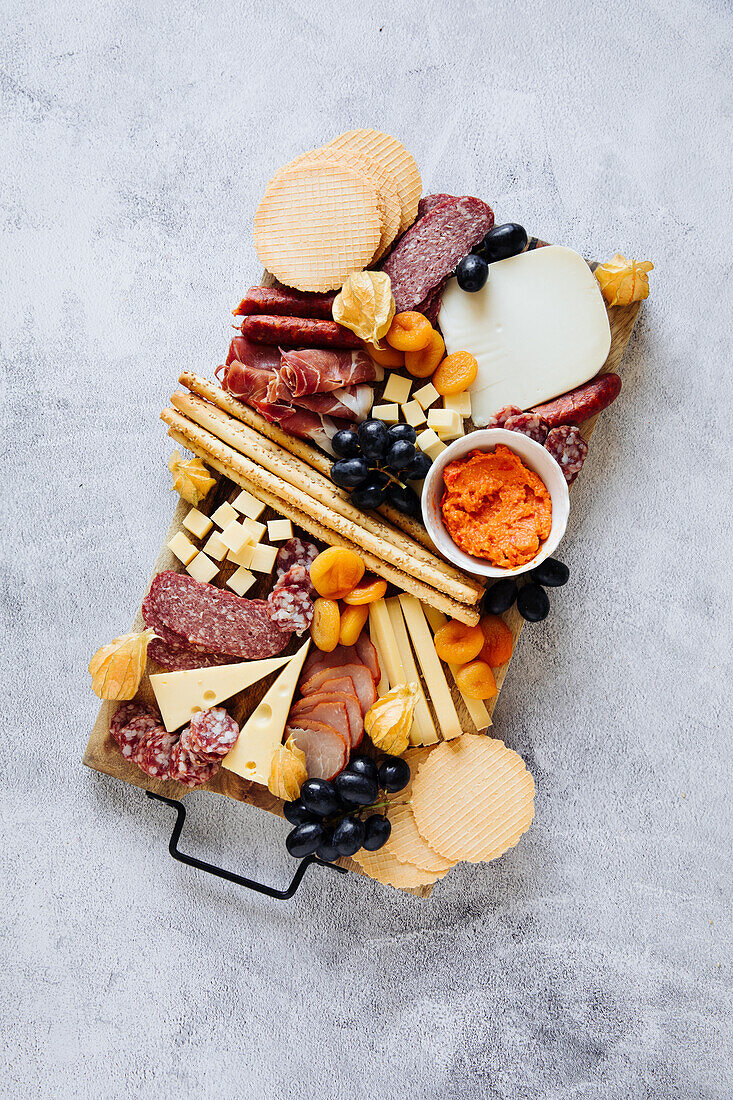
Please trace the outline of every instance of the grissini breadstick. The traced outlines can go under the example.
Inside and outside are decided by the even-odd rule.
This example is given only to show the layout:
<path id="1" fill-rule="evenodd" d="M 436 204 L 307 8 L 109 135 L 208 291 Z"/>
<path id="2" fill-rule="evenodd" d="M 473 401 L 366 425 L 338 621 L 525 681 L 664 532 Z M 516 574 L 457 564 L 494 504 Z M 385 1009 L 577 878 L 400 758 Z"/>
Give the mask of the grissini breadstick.
<path id="1" fill-rule="evenodd" d="M 269 422 L 257 412 L 224 391 L 219 385 L 190 372 L 183 372 L 179 377 L 179 383 L 192 392 L 211 402 L 290 452 L 327 477 L 330 472 L 331 460 L 319 450 L 276 425 Z M 435 547 L 423 525 L 412 517 L 405 516 L 387 503 L 378 508 L 381 514 L 433 554 Z"/>
<path id="2" fill-rule="evenodd" d="M 267 505 L 327 544 L 345 547 L 360 555 L 367 568 L 397 586 L 401 591 L 409 593 L 439 609 L 449 616 L 469 625 L 476 625 L 480 617 L 479 608 L 463 604 L 419 581 L 353 543 L 348 538 L 324 525 L 310 513 L 306 514 L 299 507 L 262 484 L 264 479 L 251 480 L 247 473 L 255 466 L 197 425 L 187 420 L 174 410 L 166 409 L 160 416 L 169 427 L 169 435 L 178 443 L 199 456 L 209 465 L 241 487 L 246 489 Z"/>
<path id="3" fill-rule="evenodd" d="M 476 603 L 483 591 L 483 586 L 445 569 L 442 561 L 433 555 L 427 562 L 414 554 L 415 544 L 407 535 L 390 527 L 383 519 L 361 512 L 346 498 L 334 493 L 333 483 L 278 445 L 199 397 L 175 392 L 171 400 L 176 410 L 213 434 L 224 443 L 284 480 L 381 541 L 381 556 L 399 568 L 463 603 Z M 358 537 L 350 536 L 352 541 L 359 541 Z"/>

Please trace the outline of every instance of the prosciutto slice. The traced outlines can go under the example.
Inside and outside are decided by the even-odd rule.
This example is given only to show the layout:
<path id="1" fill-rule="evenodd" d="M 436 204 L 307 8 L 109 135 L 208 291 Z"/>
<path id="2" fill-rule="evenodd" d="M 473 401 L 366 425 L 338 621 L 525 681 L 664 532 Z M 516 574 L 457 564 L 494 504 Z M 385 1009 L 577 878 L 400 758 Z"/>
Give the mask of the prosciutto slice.
<path id="1" fill-rule="evenodd" d="M 363 351 L 337 351 L 325 349 L 308 349 L 304 350 L 283 351 L 281 373 L 283 380 L 295 398 L 317 393 L 326 393 L 348 386 L 379 380 L 383 377 L 383 370 Z"/>
<path id="2" fill-rule="evenodd" d="M 299 397 L 293 395 L 286 383 L 281 370 L 269 376 L 270 380 L 267 390 L 267 402 L 283 406 L 295 406 L 309 410 L 321 416 L 338 417 L 342 419 L 360 422 L 366 418 L 371 408 L 374 393 L 370 386 L 363 384 L 342 388 L 326 393 L 316 393 Z"/>

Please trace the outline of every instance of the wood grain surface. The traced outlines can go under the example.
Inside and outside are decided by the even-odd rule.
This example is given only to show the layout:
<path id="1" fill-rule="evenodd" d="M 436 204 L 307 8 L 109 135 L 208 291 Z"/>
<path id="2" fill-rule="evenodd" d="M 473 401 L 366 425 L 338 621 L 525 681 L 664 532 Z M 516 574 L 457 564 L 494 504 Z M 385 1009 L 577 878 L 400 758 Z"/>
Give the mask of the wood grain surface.
<path id="1" fill-rule="evenodd" d="M 83 763 L 90 768 L 143 789 L 181 800 L 190 791 L 174 781 L 161 782 L 146 775 L 135 765 L 124 759 L 109 732 L 111 718 L 119 703 L 102 702 L 83 757 Z M 211 781 L 197 788 L 244 802 L 282 817 L 282 802 L 273 796 L 266 787 L 245 780 L 222 767 Z M 600 373 L 618 372 L 638 314 L 641 302 L 630 306 L 608 309 L 612 339 L 608 357 Z M 276 678 L 276 672 L 227 701 L 227 708 L 242 725 Z M 151 579 L 165 569 L 182 570 L 181 564 L 166 545 L 182 527 L 182 521 L 191 506 L 179 498 L 161 551 L 152 571 Z M 240 490 L 236 485 L 221 476 L 199 508 L 208 515 L 225 500 L 232 500 Z M 150 661 L 136 699 L 156 704 L 148 674 L 163 670 Z M 475 728 L 448 672 L 447 676 L 464 730 L 474 732 Z M 516 643 L 525 622 L 514 605 L 504 616 Z M 258 575 L 257 581 L 247 594 L 248 598 L 264 597 L 270 589 L 272 578 Z M 495 671 L 498 694 L 486 703 L 489 714 L 493 713 L 511 661 Z M 224 561 L 215 583 L 223 586 L 236 567 Z M 597 415 L 580 426 L 584 438 L 589 441 L 597 421 Z M 338 863 L 361 875 L 365 873 L 353 860 L 343 859 Z M 422 887 L 408 891 L 424 898 L 429 897 L 433 887 Z M 302 641 L 294 636 L 284 653 L 294 653 Z M 131 629 L 136 630 L 144 628 L 140 608 Z M 263 522 L 278 515 L 269 508 L 260 517 Z M 294 533 L 312 542 L 307 533 L 294 528 Z M 534 239 L 529 247 L 539 247 L 545 243 Z M 273 280 L 266 275 L 262 284 L 272 285 Z M 612 406 L 604 415 L 614 415 Z M 466 421 L 467 431 L 474 426 Z M 184 533 L 194 541 L 190 532 Z"/>

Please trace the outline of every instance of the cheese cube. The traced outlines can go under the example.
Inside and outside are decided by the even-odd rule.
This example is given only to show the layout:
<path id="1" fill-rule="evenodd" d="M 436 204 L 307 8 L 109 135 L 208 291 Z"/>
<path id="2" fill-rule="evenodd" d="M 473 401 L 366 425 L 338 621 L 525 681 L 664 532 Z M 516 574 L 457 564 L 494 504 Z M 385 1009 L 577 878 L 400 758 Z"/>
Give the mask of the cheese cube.
<path id="1" fill-rule="evenodd" d="M 250 566 L 257 544 L 248 541 L 239 552 L 230 551 L 227 560 L 238 566 L 242 566 L 246 568 Z"/>
<path id="2" fill-rule="evenodd" d="M 255 582 L 255 577 L 248 569 L 242 566 L 236 570 L 234 574 L 226 581 L 226 585 L 232 589 L 240 597 L 244 595 Z"/>
<path id="3" fill-rule="evenodd" d="M 254 571 L 268 574 L 272 572 L 277 555 L 277 548 L 263 544 L 258 544 L 255 548 L 250 564 L 250 568 Z"/>
<path id="4" fill-rule="evenodd" d="M 371 416 L 384 422 L 390 424 L 396 424 L 399 420 L 399 407 L 396 403 L 379 405 L 372 407 Z"/>
<path id="5" fill-rule="evenodd" d="M 246 490 L 242 490 L 232 503 L 232 506 L 239 512 L 253 520 L 257 520 L 264 510 L 266 506 Z"/>
<path id="6" fill-rule="evenodd" d="M 271 542 L 286 541 L 293 537 L 292 525 L 290 520 L 282 518 L 281 519 L 269 520 L 267 524 L 268 537 Z"/>
<path id="7" fill-rule="evenodd" d="M 232 506 L 227 502 L 225 502 L 211 514 L 211 518 L 216 525 L 223 529 L 229 525 L 234 520 L 238 518 L 238 514 Z"/>
<path id="8" fill-rule="evenodd" d="M 431 405 L 437 401 L 440 395 L 431 382 L 429 383 L 413 394 L 414 398 L 424 410 Z"/>
<path id="9" fill-rule="evenodd" d="M 168 547 L 177 558 L 186 566 L 191 562 L 198 552 L 197 548 L 187 537 L 181 530 L 168 542 Z"/>
<path id="10" fill-rule="evenodd" d="M 462 417 L 466 418 L 471 416 L 471 399 L 469 391 L 466 390 L 461 393 L 445 396 L 443 400 L 444 409 L 457 412 Z"/>
<path id="11" fill-rule="evenodd" d="M 221 536 L 221 540 L 228 550 L 238 553 L 242 550 L 244 546 L 254 541 L 249 531 L 237 519 L 228 525 L 224 530 Z"/>
<path id="12" fill-rule="evenodd" d="M 425 452 L 433 461 L 448 447 L 439 438 L 438 442 L 433 444 L 426 448 Z"/>
<path id="13" fill-rule="evenodd" d="M 192 508 L 183 520 L 183 526 L 187 528 L 193 535 L 200 539 L 204 538 L 212 528 L 213 524 L 212 520 L 196 508 Z"/>
<path id="14" fill-rule="evenodd" d="M 436 431 L 441 439 L 453 439 L 463 434 L 462 424 L 462 420 L 459 414 L 450 410 L 444 409 L 431 409 L 427 419 L 428 427 Z"/>
<path id="15" fill-rule="evenodd" d="M 228 549 L 218 532 L 214 532 L 204 545 L 203 550 L 213 559 L 220 562 L 226 558 Z"/>
<path id="16" fill-rule="evenodd" d="M 431 429 L 426 429 L 417 436 L 416 443 L 417 447 L 426 453 L 429 453 L 429 448 L 440 442 L 439 438 L 435 431 Z"/>
<path id="17" fill-rule="evenodd" d="M 406 422 L 410 425 L 416 428 L 426 422 L 425 412 L 416 400 L 412 400 L 402 406 L 402 413 Z"/>
<path id="18" fill-rule="evenodd" d="M 383 402 L 395 402 L 398 404 L 403 404 L 408 401 L 412 384 L 412 380 L 392 372 L 382 395 Z"/>
<path id="19" fill-rule="evenodd" d="M 187 566 L 187 571 L 194 579 L 208 584 L 217 574 L 220 568 L 204 552 L 198 552 L 195 557 Z"/>
<path id="20" fill-rule="evenodd" d="M 266 525 L 253 519 L 248 517 L 242 521 L 244 528 L 250 533 L 252 543 L 259 543 L 266 531 Z"/>

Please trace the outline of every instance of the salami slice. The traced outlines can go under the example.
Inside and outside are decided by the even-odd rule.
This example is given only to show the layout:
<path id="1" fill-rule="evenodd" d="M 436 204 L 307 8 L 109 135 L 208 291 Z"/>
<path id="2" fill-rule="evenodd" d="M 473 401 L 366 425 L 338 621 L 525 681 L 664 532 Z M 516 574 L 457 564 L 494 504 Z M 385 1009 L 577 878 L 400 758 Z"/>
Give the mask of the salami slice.
<path id="1" fill-rule="evenodd" d="M 509 405 L 501 408 L 488 419 L 486 428 L 501 428 L 505 427 L 506 421 L 513 416 L 521 414 L 522 410 L 518 407 Z"/>
<path id="2" fill-rule="evenodd" d="M 446 283 L 446 279 L 437 286 L 417 308 L 417 312 L 422 313 L 430 322 L 434 327 L 437 323 Z"/>
<path id="3" fill-rule="evenodd" d="M 419 220 L 435 208 L 456 200 L 457 196 L 441 193 L 437 193 L 424 196 L 419 200 L 417 218 Z"/>
<path id="4" fill-rule="evenodd" d="M 308 569 L 319 553 L 318 549 L 313 543 L 305 541 L 297 537 L 293 537 L 285 542 L 280 548 L 277 555 L 275 566 L 278 580 L 294 565 L 300 565 Z"/>
<path id="5" fill-rule="evenodd" d="M 157 623 L 180 636 L 184 644 L 204 647 L 208 653 L 227 655 L 247 660 L 261 659 L 277 655 L 286 647 L 288 638 L 270 619 L 265 601 L 245 599 L 183 574 L 168 570 L 156 575 L 146 602 Z"/>
<path id="6" fill-rule="evenodd" d="M 142 736 L 132 757 L 133 762 L 144 772 L 151 777 L 162 780 L 170 778 L 171 754 L 173 747 L 177 742 L 179 736 L 175 733 L 168 733 L 157 721 L 154 726 Z M 150 719 L 142 718 L 133 721 L 127 729 L 139 722 L 146 722 Z"/>
<path id="7" fill-rule="evenodd" d="M 445 279 L 451 275 L 457 264 L 484 236 L 494 225 L 494 213 L 487 204 L 471 196 L 463 196 L 434 206 L 404 234 L 381 267 L 390 277 L 397 312 L 415 309 Z"/>
<path id="8" fill-rule="evenodd" d="M 110 733 L 126 759 L 132 759 L 136 751 L 141 738 L 155 728 L 160 728 L 160 716 L 149 706 L 135 702 L 131 702 L 119 707 L 115 713 L 110 724 Z"/>
<path id="9" fill-rule="evenodd" d="M 239 724 L 221 707 L 203 710 L 193 716 L 189 725 L 182 731 L 180 740 L 183 749 L 196 756 L 203 762 L 212 763 L 226 755 L 233 746 L 239 735 Z"/>
<path id="10" fill-rule="evenodd" d="M 514 431 L 523 434 L 539 443 L 544 444 L 548 434 L 549 426 L 538 414 L 523 412 L 508 417 L 503 426 L 507 430 Z"/>
<path id="11" fill-rule="evenodd" d="M 176 671 L 212 667 L 233 662 L 231 656 L 212 654 L 195 647 L 186 646 L 183 642 L 176 644 L 153 638 L 148 647 L 148 658 L 154 661 L 163 668 L 169 671 Z"/>
<path id="12" fill-rule="evenodd" d="M 317 593 L 311 579 L 309 566 L 297 564 L 290 567 L 287 572 L 279 576 L 274 587 L 301 587 L 307 590 L 314 599 Z"/>
<path id="13" fill-rule="evenodd" d="M 210 762 L 204 761 L 187 750 L 179 739 L 172 749 L 168 777 L 192 789 L 206 783 L 216 775 L 220 768 L 220 761 Z"/>
<path id="14" fill-rule="evenodd" d="M 588 447 L 577 426 L 566 425 L 554 428 L 550 431 L 545 442 L 545 447 L 560 466 L 568 484 L 572 483 L 582 467 L 588 452 Z"/>
<path id="15" fill-rule="evenodd" d="M 302 584 L 286 585 L 275 585 L 267 600 L 268 613 L 272 622 L 281 630 L 301 635 L 309 629 L 314 615 L 314 605 L 310 593 L 310 588 Z"/>

